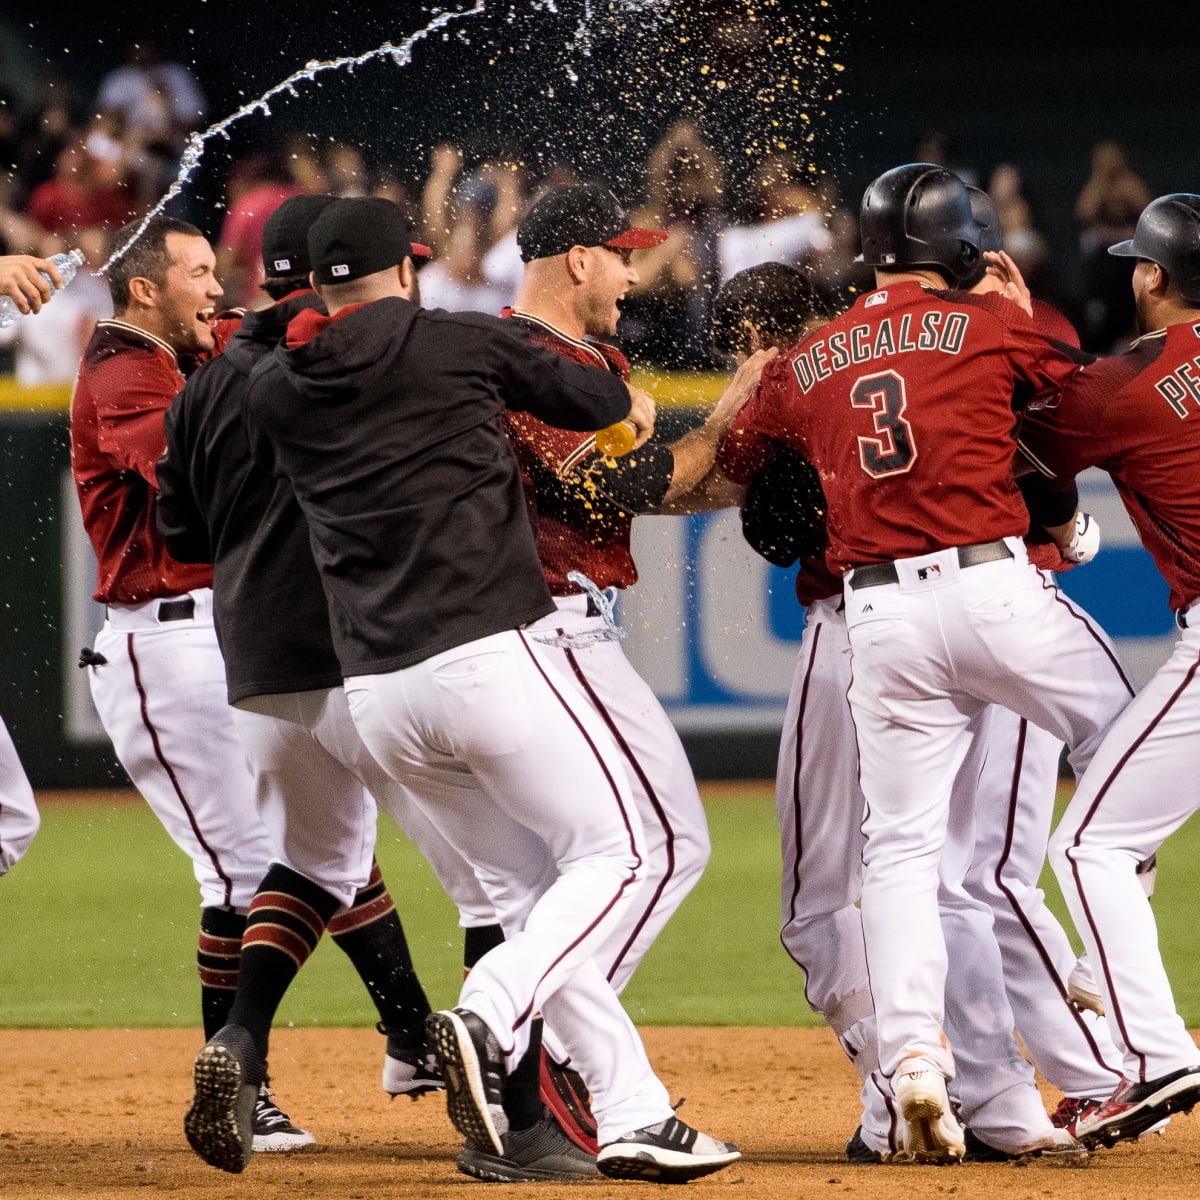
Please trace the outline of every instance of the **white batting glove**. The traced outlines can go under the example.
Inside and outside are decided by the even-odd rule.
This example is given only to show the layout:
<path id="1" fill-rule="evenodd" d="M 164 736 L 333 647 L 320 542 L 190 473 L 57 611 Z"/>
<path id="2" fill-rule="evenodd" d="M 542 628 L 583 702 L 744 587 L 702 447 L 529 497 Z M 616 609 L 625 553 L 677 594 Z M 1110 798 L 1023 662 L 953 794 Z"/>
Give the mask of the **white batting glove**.
<path id="1" fill-rule="evenodd" d="M 1100 547 L 1100 536 L 1098 523 L 1087 513 L 1081 511 L 1076 514 L 1075 529 L 1070 542 L 1062 551 L 1063 559 L 1078 564 L 1090 562 L 1096 555 Z"/>

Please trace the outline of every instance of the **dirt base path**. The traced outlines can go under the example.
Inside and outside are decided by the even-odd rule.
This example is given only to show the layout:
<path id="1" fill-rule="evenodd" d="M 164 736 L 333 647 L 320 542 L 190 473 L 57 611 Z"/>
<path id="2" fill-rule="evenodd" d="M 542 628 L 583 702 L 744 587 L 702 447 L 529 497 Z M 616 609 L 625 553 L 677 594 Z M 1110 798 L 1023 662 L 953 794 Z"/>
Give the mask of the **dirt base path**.
<path id="1" fill-rule="evenodd" d="M 272 1067 L 278 1098 L 286 1111 L 316 1134 L 320 1147 L 293 1155 L 257 1155 L 244 1175 L 234 1177 L 208 1167 L 191 1153 L 182 1135 L 182 1117 L 191 1098 L 191 1062 L 199 1044 L 191 1031 L 0 1031 L 0 1196 L 7 1200 L 45 1200 L 50 1197 L 126 1200 L 131 1197 L 252 1197 L 256 1200 L 343 1200 L 462 1196 L 484 1186 L 456 1172 L 453 1161 L 460 1143 L 438 1097 L 389 1102 L 379 1087 L 383 1040 L 371 1030 L 278 1030 L 273 1037 Z M 848 1166 L 842 1146 L 856 1126 L 856 1079 L 828 1031 L 788 1029 L 648 1029 L 644 1031 L 647 1047 L 673 1097 L 687 1097 L 681 1116 L 707 1131 L 738 1142 L 745 1158 L 723 1172 L 688 1186 L 689 1194 L 724 1194 L 744 1200 L 829 1197 L 844 1193 L 881 1200 L 955 1196 L 955 1200 L 1190 1198 L 1200 1197 L 1200 1120 L 1176 1116 L 1166 1134 L 1096 1154 L 1079 1166 L 1046 1161 L 951 1168 Z M 653 1185 L 603 1182 L 506 1186 L 506 1195 L 626 1197 Z"/>

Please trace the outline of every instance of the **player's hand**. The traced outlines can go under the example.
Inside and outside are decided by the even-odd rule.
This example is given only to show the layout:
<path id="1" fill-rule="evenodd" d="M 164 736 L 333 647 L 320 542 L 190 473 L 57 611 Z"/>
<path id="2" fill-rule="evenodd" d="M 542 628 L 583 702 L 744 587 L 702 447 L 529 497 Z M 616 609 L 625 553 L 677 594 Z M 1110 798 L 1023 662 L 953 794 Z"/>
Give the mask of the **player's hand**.
<path id="1" fill-rule="evenodd" d="M 1079 564 L 1090 562 L 1096 555 L 1100 547 L 1100 534 L 1098 524 L 1087 512 L 1078 511 L 1075 516 L 1073 532 L 1067 544 L 1060 547 L 1063 558 L 1072 563 Z"/>
<path id="2" fill-rule="evenodd" d="M 55 289 L 63 286 L 61 276 L 55 264 L 48 260 L 30 255 L 0 256 L 0 294 L 9 296 L 22 314 L 37 313 L 53 294 L 51 284 L 41 273 L 49 275 Z"/>
<path id="3" fill-rule="evenodd" d="M 1020 306 L 1028 315 L 1032 316 L 1032 302 L 1029 290 L 1018 267 L 1009 255 L 1003 251 L 995 252 L 989 251 L 984 253 L 984 257 L 988 264 L 987 275 L 1001 283 L 999 289 L 1004 296 Z"/>
<path id="4" fill-rule="evenodd" d="M 631 409 L 625 420 L 632 424 L 637 434 L 633 449 L 639 448 L 653 435 L 656 411 L 654 401 L 650 394 L 633 385 L 627 385 L 631 399 Z"/>
<path id="5" fill-rule="evenodd" d="M 434 147 L 431 153 L 431 165 L 433 173 L 444 176 L 452 176 L 462 167 L 463 157 L 461 152 L 454 144 L 444 143 Z"/>
<path id="6" fill-rule="evenodd" d="M 724 438 L 738 413 L 756 390 L 760 381 L 762 372 L 768 362 L 779 354 L 778 347 L 770 347 L 753 352 L 738 368 L 714 410 L 705 423 L 718 438 Z"/>

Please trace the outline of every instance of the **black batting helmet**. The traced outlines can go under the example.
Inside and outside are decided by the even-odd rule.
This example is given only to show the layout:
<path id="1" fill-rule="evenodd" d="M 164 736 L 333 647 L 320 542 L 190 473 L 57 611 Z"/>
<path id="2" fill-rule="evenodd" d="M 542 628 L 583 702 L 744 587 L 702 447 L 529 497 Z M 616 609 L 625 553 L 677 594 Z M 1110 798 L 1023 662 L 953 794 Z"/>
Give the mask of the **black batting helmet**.
<path id="1" fill-rule="evenodd" d="M 1155 199 L 1144 209 L 1137 223 L 1133 238 L 1109 247 L 1109 254 L 1148 260 L 1160 266 L 1166 274 L 1169 283 L 1188 303 L 1200 305 L 1200 194 L 1174 193 Z"/>
<path id="2" fill-rule="evenodd" d="M 968 187 L 959 177 L 945 168 L 928 162 L 899 166 L 882 174 L 866 189 L 860 209 L 860 233 L 863 250 L 860 261 L 869 266 L 891 269 L 919 266 L 934 268 L 956 286 L 964 286 L 973 276 L 978 280 L 981 229 L 972 215 Z"/>
<path id="3" fill-rule="evenodd" d="M 996 252 L 1003 249 L 1003 242 L 1001 220 L 995 204 L 989 194 L 981 188 L 968 186 L 971 215 L 980 228 L 979 241 L 980 259 L 968 277 L 959 284 L 961 288 L 970 289 L 982 280 L 986 272 L 987 264 L 981 256 L 986 252 Z"/>

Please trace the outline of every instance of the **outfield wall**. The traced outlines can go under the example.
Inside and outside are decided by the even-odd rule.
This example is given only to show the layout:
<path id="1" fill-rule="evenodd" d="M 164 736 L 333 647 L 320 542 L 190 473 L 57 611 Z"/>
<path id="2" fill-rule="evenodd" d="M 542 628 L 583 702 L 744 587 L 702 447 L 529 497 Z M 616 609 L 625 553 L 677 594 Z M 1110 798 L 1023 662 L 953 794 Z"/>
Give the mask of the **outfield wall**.
<path id="1" fill-rule="evenodd" d="M 640 518 L 634 528 L 640 583 L 618 605 L 627 652 L 667 706 L 702 779 L 769 777 L 804 615 L 794 602 L 793 573 L 774 568 L 752 553 L 741 539 L 736 512 L 724 512 L 688 518 Z M 22 389 L 0 378 L 0 452 L 5 496 L 0 523 L 0 589 L 5 617 L 0 623 L 0 708 L 35 787 L 104 787 L 126 781 L 92 708 L 86 677 L 76 664 L 81 646 L 90 644 L 104 614 L 92 600 L 95 562 L 81 527 L 69 471 L 66 389 Z M 1104 548 L 1097 561 L 1065 576 L 1062 585 L 1110 631 L 1134 675 L 1143 682 L 1166 657 L 1175 634 L 1164 585 L 1136 537 L 1108 479 L 1095 471 L 1081 481 L 1083 506 L 1099 519 Z M 659 424 L 666 437 L 676 436 L 720 390 L 720 378 L 660 376 L 641 380 L 675 404 L 664 407 Z"/>

